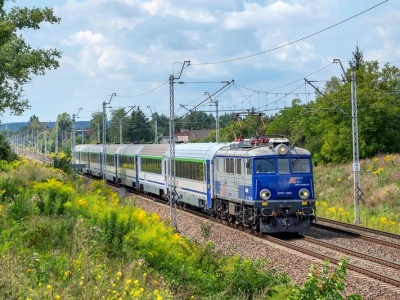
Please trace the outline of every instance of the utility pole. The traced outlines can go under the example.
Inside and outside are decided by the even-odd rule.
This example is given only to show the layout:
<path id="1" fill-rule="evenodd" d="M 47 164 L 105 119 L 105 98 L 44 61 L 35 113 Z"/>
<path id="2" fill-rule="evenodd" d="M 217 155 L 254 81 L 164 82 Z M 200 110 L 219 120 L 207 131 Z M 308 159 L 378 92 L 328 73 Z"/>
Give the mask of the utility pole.
<path id="1" fill-rule="evenodd" d="M 357 109 L 356 86 L 356 76 L 354 71 L 351 72 L 350 78 L 347 78 L 345 71 L 339 58 L 332 61 L 335 63 L 339 63 L 343 72 L 342 77 L 343 81 L 348 81 L 351 85 L 351 96 L 352 112 L 351 116 L 352 122 L 352 137 L 353 159 L 353 177 L 354 181 L 353 188 L 354 212 L 354 224 L 361 224 L 361 204 L 363 193 L 360 186 L 360 182 L 361 178 L 360 173 L 359 148 L 358 135 L 358 114 Z M 317 91 L 327 99 L 339 110 L 347 116 L 350 116 L 335 104 L 325 95 L 321 92 L 313 85 L 309 81 L 305 79 L 307 83 L 314 87 Z"/>
<path id="2" fill-rule="evenodd" d="M 124 116 L 119 119 L 119 135 L 120 135 L 119 139 L 119 143 L 122 144 L 123 142 L 122 126 L 122 120 L 131 110 L 135 108 L 135 106 L 130 106 L 130 108 L 126 113 L 125 111 Z"/>
<path id="3" fill-rule="evenodd" d="M 112 94 L 108 102 L 104 101 L 103 102 L 103 146 L 102 165 L 102 177 L 105 182 L 106 179 L 106 128 L 107 122 L 106 109 L 106 105 L 109 105 L 111 101 L 116 95 L 116 93 L 112 93 Z"/>
<path id="4" fill-rule="evenodd" d="M 55 122 L 55 152 L 57 156 L 59 151 L 58 148 L 58 124 L 59 123 Z"/>
<path id="5" fill-rule="evenodd" d="M 45 123 L 44 128 L 44 151 L 45 149 L 44 154 L 44 163 L 46 166 L 47 162 L 47 127 Z"/>
<path id="6" fill-rule="evenodd" d="M 184 61 L 184 62 L 178 76 L 171 75 L 169 76 L 170 92 L 170 115 L 169 138 L 170 144 L 169 169 L 169 177 L 168 179 L 169 185 L 168 197 L 170 204 L 171 223 L 175 230 L 178 230 L 177 218 L 176 205 L 177 200 L 176 189 L 176 179 L 175 148 L 175 119 L 174 96 L 174 80 L 180 79 L 182 73 L 185 67 L 190 65 L 190 61 Z"/>
<path id="7" fill-rule="evenodd" d="M 79 108 L 77 114 L 73 114 L 72 117 L 72 125 L 71 142 L 71 151 L 73 159 L 73 164 L 75 164 L 75 149 L 74 151 L 75 145 L 75 136 L 76 132 L 75 125 L 75 119 L 79 114 L 79 113 L 82 109 L 83 108 Z"/>
<path id="8" fill-rule="evenodd" d="M 154 143 L 157 144 L 158 142 L 158 132 L 157 134 L 158 130 L 157 125 L 158 118 L 156 114 L 152 112 L 152 110 L 150 106 L 147 106 L 147 108 L 149 108 L 151 112 L 154 123 L 155 133 L 154 139 Z"/>
<path id="9" fill-rule="evenodd" d="M 215 97 L 214 101 L 209 93 L 210 92 L 205 92 L 206 96 L 207 94 L 209 99 L 210 97 L 211 103 L 214 103 L 216 107 L 216 143 L 219 143 L 219 120 L 218 105 L 218 101 Z"/>
<path id="10" fill-rule="evenodd" d="M 342 78 L 347 81 L 351 84 L 351 93 L 352 115 L 352 132 L 353 154 L 353 172 L 354 182 L 353 186 L 354 188 L 353 192 L 354 202 L 354 224 L 361 224 L 361 205 L 362 197 L 363 193 L 360 187 L 360 182 L 361 178 L 360 173 L 359 148 L 358 135 L 358 118 L 356 90 L 356 75 L 354 69 L 351 73 L 350 79 L 347 77 L 341 62 L 340 59 L 334 59 L 333 62 L 335 63 L 339 63 L 342 69 L 343 73 Z"/>

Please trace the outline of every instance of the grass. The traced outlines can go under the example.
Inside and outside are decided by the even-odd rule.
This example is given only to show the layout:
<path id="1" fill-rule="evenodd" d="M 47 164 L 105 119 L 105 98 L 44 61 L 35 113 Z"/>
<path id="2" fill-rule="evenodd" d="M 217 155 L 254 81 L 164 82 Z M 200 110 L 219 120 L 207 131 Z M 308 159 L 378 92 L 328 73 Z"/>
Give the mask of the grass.
<path id="1" fill-rule="evenodd" d="M 370 159 L 361 161 L 361 178 L 360 187 L 363 193 L 361 205 L 361 225 L 372 228 L 400 234 L 400 158 L 395 155 L 381 155 Z M 319 216 L 333 219 L 350 223 L 354 223 L 354 181 L 352 165 L 333 165 L 331 166 L 319 166 L 314 168 L 315 182 L 315 190 L 317 201 L 317 212 Z"/>
<path id="2" fill-rule="evenodd" d="M 236 256 L 228 257 L 214 251 L 214 247 L 210 242 L 204 246 L 188 240 L 176 233 L 168 223 L 162 222 L 159 215 L 147 212 L 131 204 L 121 203 L 118 195 L 105 186 L 103 181 L 87 183 L 75 177 L 69 178 L 58 171 L 28 162 L 9 165 L 0 162 L 0 258 L 0 298 L 5 299 L 214 299 L 265 299 L 272 295 L 276 286 L 290 284 L 288 277 L 268 268 L 268 261 L 254 261 Z"/>

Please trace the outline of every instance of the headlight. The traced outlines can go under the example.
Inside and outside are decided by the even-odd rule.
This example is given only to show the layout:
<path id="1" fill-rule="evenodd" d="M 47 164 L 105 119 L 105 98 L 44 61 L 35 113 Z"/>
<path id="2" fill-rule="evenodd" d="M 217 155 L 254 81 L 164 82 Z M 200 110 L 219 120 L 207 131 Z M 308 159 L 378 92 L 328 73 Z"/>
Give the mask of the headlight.
<path id="1" fill-rule="evenodd" d="M 279 155 L 286 155 L 288 152 L 288 146 L 284 144 L 279 144 L 281 145 L 278 145 L 276 149 Z"/>
<path id="2" fill-rule="evenodd" d="M 299 191 L 299 197 L 304 200 L 304 199 L 308 199 L 310 197 L 310 193 L 307 189 L 303 188 Z"/>
<path id="3" fill-rule="evenodd" d="M 271 197 L 271 193 L 268 189 L 264 189 L 260 191 L 260 198 L 263 200 L 267 200 Z"/>

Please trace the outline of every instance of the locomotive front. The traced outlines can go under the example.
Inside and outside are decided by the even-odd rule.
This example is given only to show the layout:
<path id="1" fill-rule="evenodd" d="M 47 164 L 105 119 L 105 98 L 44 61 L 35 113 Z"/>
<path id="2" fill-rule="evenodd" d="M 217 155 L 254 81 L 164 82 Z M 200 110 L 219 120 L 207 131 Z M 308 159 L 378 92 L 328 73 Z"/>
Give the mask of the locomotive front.
<path id="1" fill-rule="evenodd" d="M 259 230 L 262 232 L 300 232 L 309 230 L 311 222 L 315 219 L 315 205 L 312 165 L 310 152 L 302 148 L 291 147 L 288 139 L 284 138 L 270 138 L 267 145 L 258 147 L 251 151 L 253 156 L 252 163 L 252 179 L 254 207 L 257 212 Z"/>

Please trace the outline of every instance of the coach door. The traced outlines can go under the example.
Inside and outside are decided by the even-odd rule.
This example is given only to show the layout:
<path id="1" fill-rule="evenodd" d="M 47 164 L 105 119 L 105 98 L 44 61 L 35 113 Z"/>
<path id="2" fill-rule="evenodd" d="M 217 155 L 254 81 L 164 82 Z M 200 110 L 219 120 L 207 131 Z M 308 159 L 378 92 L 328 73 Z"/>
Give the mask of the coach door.
<path id="1" fill-rule="evenodd" d="M 211 192 L 212 186 L 211 181 L 212 183 L 211 174 L 211 165 L 209 160 L 207 160 L 205 164 L 205 172 L 206 188 L 207 206 L 207 207 L 211 207 L 211 199 L 212 197 Z"/>

